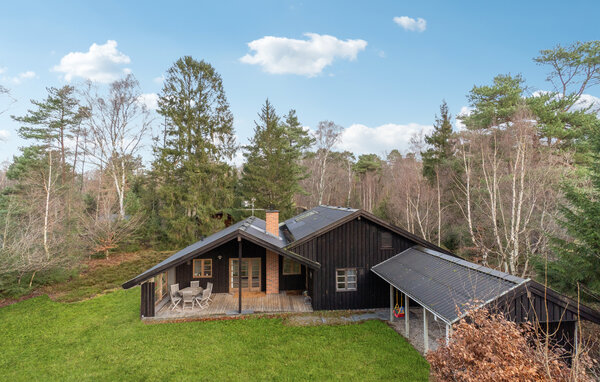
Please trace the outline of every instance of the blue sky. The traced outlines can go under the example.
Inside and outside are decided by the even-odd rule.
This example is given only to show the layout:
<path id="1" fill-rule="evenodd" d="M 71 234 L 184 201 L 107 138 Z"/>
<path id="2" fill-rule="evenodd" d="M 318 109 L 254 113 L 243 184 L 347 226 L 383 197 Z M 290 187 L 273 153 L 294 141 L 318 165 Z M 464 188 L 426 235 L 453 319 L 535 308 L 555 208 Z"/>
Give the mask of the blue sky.
<path id="1" fill-rule="evenodd" d="M 367 2 L 329 1 L 151 2 L 103 1 L 99 2 L 65 1 L 57 5 L 50 2 L 6 2 L 0 15 L 0 84 L 10 88 L 16 101 L 0 118 L 0 162 L 11 158 L 23 144 L 9 115 L 22 115 L 29 105 L 29 99 L 45 98 L 45 87 L 81 82 L 86 76 L 109 78 L 129 69 L 136 76 L 146 94 L 159 93 L 161 86 L 158 79 L 177 58 L 186 54 L 210 62 L 222 76 L 235 121 L 236 134 L 241 145 L 252 135 L 256 114 L 267 96 L 281 113 L 295 107 L 304 126 L 315 127 L 320 120 L 332 120 L 347 128 L 340 148 L 381 154 L 395 147 L 405 152 L 410 135 L 430 126 L 442 100 L 446 99 L 454 116 L 467 104 L 466 95 L 473 86 L 488 83 L 498 73 L 521 73 L 533 91 L 551 89 L 545 81 L 546 69 L 536 65 L 532 60 L 539 50 L 561 44 L 598 39 L 600 30 L 597 25 L 600 1 L 571 1 L 568 7 L 560 1 L 448 2 L 415 2 L 393 1 Z M 100 47 L 96 54 L 88 53 L 93 43 Z M 80 65 L 98 65 L 88 71 Z M 589 93 L 600 96 L 599 87 Z M 64 56 L 80 51 L 69 59 Z"/>

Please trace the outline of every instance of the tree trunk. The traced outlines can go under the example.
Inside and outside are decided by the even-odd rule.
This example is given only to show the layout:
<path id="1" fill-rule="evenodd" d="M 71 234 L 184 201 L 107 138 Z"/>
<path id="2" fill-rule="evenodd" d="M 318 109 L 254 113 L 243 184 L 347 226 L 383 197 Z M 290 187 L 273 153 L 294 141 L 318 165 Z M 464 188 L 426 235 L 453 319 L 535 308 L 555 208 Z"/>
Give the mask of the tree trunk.
<path id="1" fill-rule="evenodd" d="M 438 217 L 438 232 L 437 245 L 440 246 L 441 244 L 441 197 L 440 190 L 439 173 L 439 169 L 436 168 L 436 173 L 437 193 L 437 197 Z"/>
<path id="2" fill-rule="evenodd" d="M 50 255 L 48 244 L 48 222 L 49 212 L 50 198 L 52 179 L 52 160 L 51 151 L 48 152 L 49 162 L 49 170 L 48 181 L 46 185 L 46 194 L 45 215 L 44 219 L 43 240 L 43 244 L 46 257 L 49 261 Z"/>
<path id="3" fill-rule="evenodd" d="M 32 286 L 33 281 L 37 271 L 34 271 L 31 277 L 29 284 L 29 288 L 33 287 Z"/>

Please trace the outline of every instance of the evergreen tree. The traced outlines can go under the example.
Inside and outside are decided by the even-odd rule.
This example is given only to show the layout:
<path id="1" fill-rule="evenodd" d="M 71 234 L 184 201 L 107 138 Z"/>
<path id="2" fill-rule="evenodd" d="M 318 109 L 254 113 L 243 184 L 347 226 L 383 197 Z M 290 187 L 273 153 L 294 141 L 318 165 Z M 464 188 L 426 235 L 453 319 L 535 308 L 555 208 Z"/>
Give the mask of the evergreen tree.
<path id="1" fill-rule="evenodd" d="M 255 122 L 255 131 L 249 145 L 244 147 L 246 162 L 244 166 L 240 182 L 242 195 L 247 200 L 255 199 L 256 206 L 260 208 L 277 208 L 284 218 L 293 216 L 293 195 L 302 190 L 298 182 L 306 176 L 306 170 L 299 164 L 302 153 L 309 147 L 312 142 L 307 133 L 299 124 L 295 111 L 290 111 L 286 117 L 285 122 L 281 120 L 272 104 L 267 99 L 259 114 L 259 120 Z"/>
<path id="2" fill-rule="evenodd" d="M 452 144 L 451 139 L 453 134 L 451 120 L 451 116 L 447 104 L 444 100 L 440 108 L 440 117 L 436 116 L 434 125 L 434 129 L 431 135 L 425 136 L 425 141 L 429 146 L 428 150 L 421 152 L 423 165 L 423 175 L 433 183 L 436 179 L 436 175 L 439 171 L 441 166 L 445 165 L 452 157 Z"/>
<path id="3" fill-rule="evenodd" d="M 422 172 L 424 177 L 428 179 L 431 184 L 435 185 L 437 193 L 437 222 L 438 220 L 437 244 L 441 246 L 442 238 L 442 214 L 444 202 L 442 201 L 442 197 L 444 185 L 442 179 L 447 179 L 447 174 L 453 154 L 452 142 L 451 141 L 453 134 L 451 122 L 451 117 L 447 104 L 444 100 L 440 108 L 440 117 L 436 116 L 433 132 L 429 136 L 425 136 L 425 141 L 429 146 L 428 150 L 421 152 L 422 158 Z"/>
<path id="4" fill-rule="evenodd" d="M 212 218 L 214 214 L 230 206 L 233 200 L 233 187 L 234 183 L 233 170 L 225 161 L 232 158 L 235 151 L 235 142 L 233 126 L 233 117 L 224 91 L 221 77 L 210 64 L 188 56 L 178 59 L 167 72 L 162 91 L 159 97 L 159 114 L 165 118 L 163 143 L 155 146 L 155 160 L 153 164 L 153 172 L 157 179 L 157 192 L 160 203 L 160 214 L 164 220 L 165 230 L 173 242 L 182 244 L 191 242 L 219 228 L 219 222 Z"/>
<path id="5" fill-rule="evenodd" d="M 11 116 L 15 121 L 23 123 L 19 130 L 19 135 L 24 139 L 36 141 L 38 146 L 43 148 L 48 152 L 57 150 L 60 157 L 61 181 L 63 185 L 66 183 L 67 167 L 66 161 L 69 151 L 65 141 L 73 137 L 73 131 L 77 129 L 82 118 L 79 106 L 79 101 L 75 96 L 75 87 L 67 85 L 59 89 L 53 87 L 47 88 L 48 95 L 46 99 L 42 101 L 30 100 L 36 109 L 31 110 L 24 116 L 19 117 Z"/>
<path id="6" fill-rule="evenodd" d="M 595 132 L 591 138 L 592 153 L 590 162 L 587 167 L 589 174 L 589 186 L 583 187 L 567 183 L 562 187 L 568 204 L 560 206 L 562 217 L 557 221 L 566 231 L 571 239 L 553 238 L 553 249 L 557 256 L 556 260 L 549 262 L 547 272 L 549 283 L 561 290 L 572 295 L 576 294 L 578 284 L 582 285 L 584 289 L 600 296 L 600 174 L 600 124 L 597 120 Z M 544 262 L 538 265 L 538 271 L 544 271 Z"/>
<path id="7" fill-rule="evenodd" d="M 459 117 L 468 129 L 483 129 L 509 122 L 523 102 L 523 94 L 525 90 L 524 80 L 521 75 L 513 76 L 509 75 L 499 75 L 494 78 L 492 85 L 474 86 L 468 96 L 469 104 L 473 109 L 470 114 Z"/>

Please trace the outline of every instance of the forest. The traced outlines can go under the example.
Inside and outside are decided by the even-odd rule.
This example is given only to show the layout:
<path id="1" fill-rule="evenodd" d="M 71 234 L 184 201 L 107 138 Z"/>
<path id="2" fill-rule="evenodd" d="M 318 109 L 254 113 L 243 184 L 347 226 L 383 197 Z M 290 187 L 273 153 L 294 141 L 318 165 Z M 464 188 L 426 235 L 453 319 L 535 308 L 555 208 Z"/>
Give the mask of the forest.
<path id="1" fill-rule="evenodd" d="M 470 111 L 453 116 L 442 99 L 438 114 L 432 116 L 433 132 L 412 136 L 409 152 L 392 151 L 383 156 L 375 154 L 360 155 L 336 150 L 344 128 L 326 117 L 309 130 L 295 110 L 278 110 L 274 99 L 265 100 L 254 121 L 254 135 L 246 145 L 235 140 L 233 117 L 220 74 L 210 63 L 187 56 L 177 59 L 165 74 L 156 114 L 141 103 L 142 89 L 132 74 L 103 87 L 89 82 L 48 88 L 45 99 L 32 100 L 25 115 L 10 115 L 19 125 L 19 135 L 29 143 L 0 172 L 0 296 L 24 295 L 39 286 L 68 278 L 84 260 L 147 248 L 172 250 L 184 247 L 224 227 L 227 215 L 236 221 L 253 213 L 260 217 L 269 208 L 279 209 L 284 219 L 319 204 L 361 208 L 472 261 L 519 276 L 538 279 L 565 293 L 592 302 L 600 301 L 600 108 L 587 91 L 600 83 L 600 40 L 542 49 L 533 59 L 547 76 L 549 91 L 532 91 L 520 74 L 499 74 L 484 84 L 475 84 L 467 95 Z M 0 101 L 3 106 L 12 101 L 9 87 L 0 87 Z M 238 166 L 231 161 L 236 152 L 243 152 L 244 162 Z M 152 163 L 144 164 L 142 154 L 151 151 Z M 151 147 L 142 143 L 154 131 Z"/>

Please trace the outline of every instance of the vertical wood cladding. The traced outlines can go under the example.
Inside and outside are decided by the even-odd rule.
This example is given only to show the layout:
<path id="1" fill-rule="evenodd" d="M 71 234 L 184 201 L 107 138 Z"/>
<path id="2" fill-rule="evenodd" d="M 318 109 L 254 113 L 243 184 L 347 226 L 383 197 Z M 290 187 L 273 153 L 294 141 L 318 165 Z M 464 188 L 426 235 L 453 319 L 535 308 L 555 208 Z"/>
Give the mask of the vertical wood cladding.
<path id="1" fill-rule="evenodd" d="M 238 258 L 237 245 L 237 241 L 234 239 L 196 258 L 212 259 L 213 269 L 212 277 L 208 278 L 193 278 L 193 259 L 176 267 L 176 281 L 179 285 L 180 289 L 190 286 L 190 281 L 196 280 L 200 282 L 200 287 L 205 287 L 208 281 L 213 283 L 213 293 L 229 293 L 229 258 Z M 246 240 L 242 240 L 242 244 L 243 258 L 261 258 L 261 291 L 265 291 L 266 287 L 266 252 L 264 248 Z M 217 258 L 221 255 L 221 259 Z"/>
<path id="2" fill-rule="evenodd" d="M 508 319 L 516 322 L 537 321 L 542 323 L 549 322 L 553 323 L 562 322 L 569 322 L 577 320 L 577 306 L 566 306 L 563 304 L 555 302 L 550 296 L 545 296 L 544 292 L 535 287 L 525 284 L 506 294 L 493 303 L 492 307 L 505 313 Z M 548 290 L 548 295 L 556 293 Z"/>
<path id="3" fill-rule="evenodd" d="M 313 308 L 317 310 L 340 309 L 361 309 L 381 307 L 386 307 L 389 303 L 389 285 L 379 277 L 370 271 L 371 267 L 415 245 L 413 241 L 388 230 L 364 218 L 357 218 L 302 244 L 290 249 L 300 255 L 319 262 L 322 267 L 318 270 L 313 271 L 313 290 L 311 296 L 313 300 Z M 336 268 L 357 268 L 357 291 L 336 292 L 335 274 Z M 381 232 L 392 233 L 392 247 L 381 249 Z"/>
<path id="4" fill-rule="evenodd" d="M 141 296 L 140 313 L 140 317 L 154 317 L 155 313 L 155 282 L 146 282 L 141 285 Z"/>
<path id="5" fill-rule="evenodd" d="M 301 273 L 297 275 L 283 275 L 283 257 L 279 255 L 279 286 L 280 290 L 296 290 L 303 291 L 308 289 L 307 280 L 306 267 L 303 265 L 301 265 Z"/>

